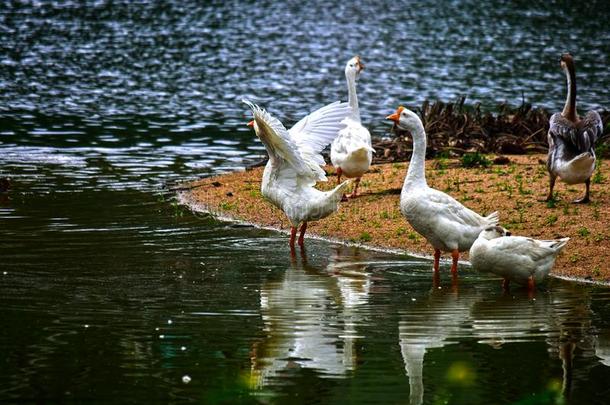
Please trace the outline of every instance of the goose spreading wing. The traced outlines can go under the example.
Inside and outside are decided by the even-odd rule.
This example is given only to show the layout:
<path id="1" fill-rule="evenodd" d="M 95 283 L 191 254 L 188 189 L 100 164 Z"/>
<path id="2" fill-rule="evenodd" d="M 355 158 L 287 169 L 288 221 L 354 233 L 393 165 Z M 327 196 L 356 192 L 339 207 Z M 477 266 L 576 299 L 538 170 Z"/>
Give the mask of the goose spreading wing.
<path id="1" fill-rule="evenodd" d="M 265 110 L 253 103 L 243 100 L 253 112 L 255 122 L 259 127 L 258 135 L 268 151 L 270 158 L 287 162 L 296 172 L 300 176 L 309 178 L 314 182 L 327 180 L 324 170 L 320 166 L 325 164 L 321 153 L 324 148 L 331 143 L 345 124 L 341 122 L 350 114 L 349 104 L 336 101 L 309 114 L 296 123 L 291 129 L 287 130 L 280 121 Z"/>

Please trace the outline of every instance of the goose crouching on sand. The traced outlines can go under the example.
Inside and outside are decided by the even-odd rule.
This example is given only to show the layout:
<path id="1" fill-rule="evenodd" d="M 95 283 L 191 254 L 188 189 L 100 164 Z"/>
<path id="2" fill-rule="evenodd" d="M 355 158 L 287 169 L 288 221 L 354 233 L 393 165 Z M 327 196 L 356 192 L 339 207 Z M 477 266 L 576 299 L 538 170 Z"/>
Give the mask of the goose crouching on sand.
<path id="1" fill-rule="evenodd" d="M 261 187 L 261 194 L 285 213 L 291 224 L 290 248 L 294 248 L 297 229 L 301 224 L 298 244 L 303 247 L 305 230 L 309 221 L 319 220 L 335 212 L 346 188 L 351 181 L 345 181 L 330 191 L 324 192 L 313 188 L 317 181 L 327 181 L 324 170 L 320 167 L 325 163 L 320 153 L 337 135 L 344 125 L 342 122 L 351 111 L 346 103 L 336 102 L 323 107 L 300 120 L 289 130 L 276 118 L 263 109 L 252 103 L 244 101 L 252 111 L 254 119 L 248 125 L 254 128 L 256 134 L 263 143 L 270 158 L 264 169 Z"/>

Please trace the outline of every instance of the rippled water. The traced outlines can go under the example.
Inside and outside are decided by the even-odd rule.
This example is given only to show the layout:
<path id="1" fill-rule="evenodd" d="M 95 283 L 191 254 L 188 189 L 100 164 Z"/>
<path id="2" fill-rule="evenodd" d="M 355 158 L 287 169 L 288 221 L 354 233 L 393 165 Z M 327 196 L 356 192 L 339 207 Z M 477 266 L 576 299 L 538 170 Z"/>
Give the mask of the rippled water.
<path id="1" fill-rule="evenodd" d="M 418 104 L 427 99 L 451 101 L 461 95 L 490 107 L 503 100 L 518 106 L 522 100 L 557 111 L 563 105 L 565 85 L 557 60 L 565 49 L 575 53 L 582 108 L 608 108 L 610 41 L 610 2 L 489 2 L 482 7 L 478 1 L 462 0 L 439 3 L 417 1 L 390 5 L 377 1 L 344 2 L 333 6 L 322 1 L 193 2 L 189 1 L 164 2 L 96 1 L 3 2 L 0 11 L 0 142 L 3 149 L 26 145 L 35 149 L 31 153 L 48 153 L 41 146 L 62 147 L 62 152 L 104 161 L 106 147 L 118 153 L 107 164 L 119 160 L 129 173 L 131 165 L 155 167 L 152 174 L 181 171 L 195 174 L 234 168 L 262 150 L 246 126 L 248 112 L 240 100 L 247 96 L 279 115 L 287 123 L 296 122 L 304 113 L 331 101 L 347 98 L 343 74 L 345 61 L 359 53 L 367 66 L 358 86 L 363 120 L 378 137 L 389 133 L 383 118 L 400 103 Z"/>
<path id="2" fill-rule="evenodd" d="M 351 402 L 410 403 L 509 403 L 520 400 L 569 398 L 573 403 L 604 402 L 610 371 L 610 294 L 607 289 L 578 286 L 555 280 L 531 300 L 522 289 L 503 296 L 498 280 L 463 271 L 458 286 L 451 282 L 446 264 L 440 286 L 432 287 L 429 262 L 309 240 L 305 256 L 290 257 L 283 234 L 217 222 L 179 211 L 161 199 L 136 191 L 111 191 L 31 193 L 23 190 L 0 202 L 2 272 L 0 276 L 1 334 L 0 398 L 4 401 L 149 402 L 187 401 L 209 403 L 261 402 L 340 403 L 349 398 Z"/>
<path id="3" fill-rule="evenodd" d="M 0 402 L 251 403 L 501 403 L 605 403 L 610 375 L 610 294 L 607 289 L 574 285 L 554 279 L 532 299 L 522 289 L 503 296 L 497 280 L 463 271 L 458 286 L 451 282 L 445 265 L 440 286 L 433 285 L 428 261 L 307 240 L 307 254 L 291 258 L 282 234 L 219 222 L 177 207 L 163 186 L 180 180 L 241 168 L 264 150 L 244 125 L 248 116 L 239 99 L 252 97 L 290 123 L 307 110 L 344 96 L 343 63 L 354 54 L 361 54 L 367 67 L 359 85 L 363 118 L 378 136 L 386 133 L 381 118 L 399 102 L 418 103 L 428 98 L 449 101 L 462 94 L 488 105 L 505 100 L 517 105 L 522 99 L 557 110 L 563 101 L 563 79 L 556 65 L 559 52 L 570 48 L 576 55 L 583 106 L 597 108 L 607 103 L 609 39 L 607 2 L 578 5 L 491 2 L 483 5 L 465 0 L 441 4 L 360 2 L 331 6 L 324 2 L 81 2 L 1 2 L 0 7 L 0 178 L 11 177 L 11 191 L 0 195 Z"/>

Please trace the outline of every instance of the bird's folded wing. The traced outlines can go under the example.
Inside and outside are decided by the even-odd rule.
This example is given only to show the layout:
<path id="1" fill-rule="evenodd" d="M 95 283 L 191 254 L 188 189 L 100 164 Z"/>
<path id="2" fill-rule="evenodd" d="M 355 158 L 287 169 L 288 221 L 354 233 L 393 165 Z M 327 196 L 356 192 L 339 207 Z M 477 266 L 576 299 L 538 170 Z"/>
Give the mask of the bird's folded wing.
<path id="1" fill-rule="evenodd" d="M 315 111 L 305 117 L 295 124 L 288 132 L 291 138 L 297 146 L 302 157 L 307 161 L 318 166 L 324 164 L 324 160 L 321 154 L 322 150 L 336 138 L 339 132 L 346 125 L 342 122 L 350 113 L 351 109 L 347 103 L 335 102 Z M 324 178 L 323 171 L 320 169 Z"/>
<path id="2" fill-rule="evenodd" d="M 444 193 L 434 189 L 434 192 L 429 195 L 427 203 L 430 207 L 431 215 L 439 215 L 450 221 L 472 226 L 479 226 L 483 224 L 483 219 L 480 215 L 464 206 L 452 197 Z"/>
<path id="3" fill-rule="evenodd" d="M 576 135 L 576 128 L 574 124 L 570 121 L 562 116 L 561 113 L 556 113 L 551 116 L 549 123 L 549 134 L 555 138 L 560 138 L 564 141 L 572 143 Z"/>
<path id="4" fill-rule="evenodd" d="M 589 111 L 581 121 L 580 127 L 583 134 L 587 136 L 591 145 L 594 146 L 595 142 L 602 136 L 603 132 L 603 125 L 602 120 L 600 114 L 593 110 Z"/>
<path id="5" fill-rule="evenodd" d="M 558 113 L 553 114 L 549 121 L 549 135 L 555 139 L 559 139 L 571 145 L 580 153 L 586 152 L 593 148 L 597 139 L 601 136 L 603 129 L 601 118 L 598 113 L 590 110 L 580 122 L 576 125 Z"/>
<path id="6" fill-rule="evenodd" d="M 503 237 L 490 240 L 490 248 L 503 255 L 509 255 L 528 256 L 532 261 L 537 261 L 546 257 L 553 253 L 552 249 L 540 243 L 534 239 L 520 236 L 514 237 Z"/>

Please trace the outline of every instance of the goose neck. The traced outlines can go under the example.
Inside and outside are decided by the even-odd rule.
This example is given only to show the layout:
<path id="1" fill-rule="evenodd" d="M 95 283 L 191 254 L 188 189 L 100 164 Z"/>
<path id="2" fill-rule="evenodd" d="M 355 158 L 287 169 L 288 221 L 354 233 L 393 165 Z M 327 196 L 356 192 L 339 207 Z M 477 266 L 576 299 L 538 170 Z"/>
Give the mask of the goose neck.
<path id="1" fill-rule="evenodd" d="M 412 131 L 413 145 L 413 150 L 404 184 L 403 189 L 408 187 L 422 185 L 426 185 L 425 168 L 425 157 L 427 144 L 426 141 L 426 135 L 423 126 L 420 125 Z"/>
<path id="2" fill-rule="evenodd" d="M 346 78 L 348 90 L 348 100 L 352 113 L 352 117 L 360 121 L 360 118 L 358 100 L 356 90 L 356 78 L 355 73 L 346 72 Z"/>
<path id="3" fill-rule="evenodd" d="M 577 121 L 576 104 L 576 86 L 574 66 L 568 63 L 564 69 L 566 75 L 567 85 L 567 95 L 566 100 L 562 114 L 565 118 L 571 121 L 575 122 Z"/>

